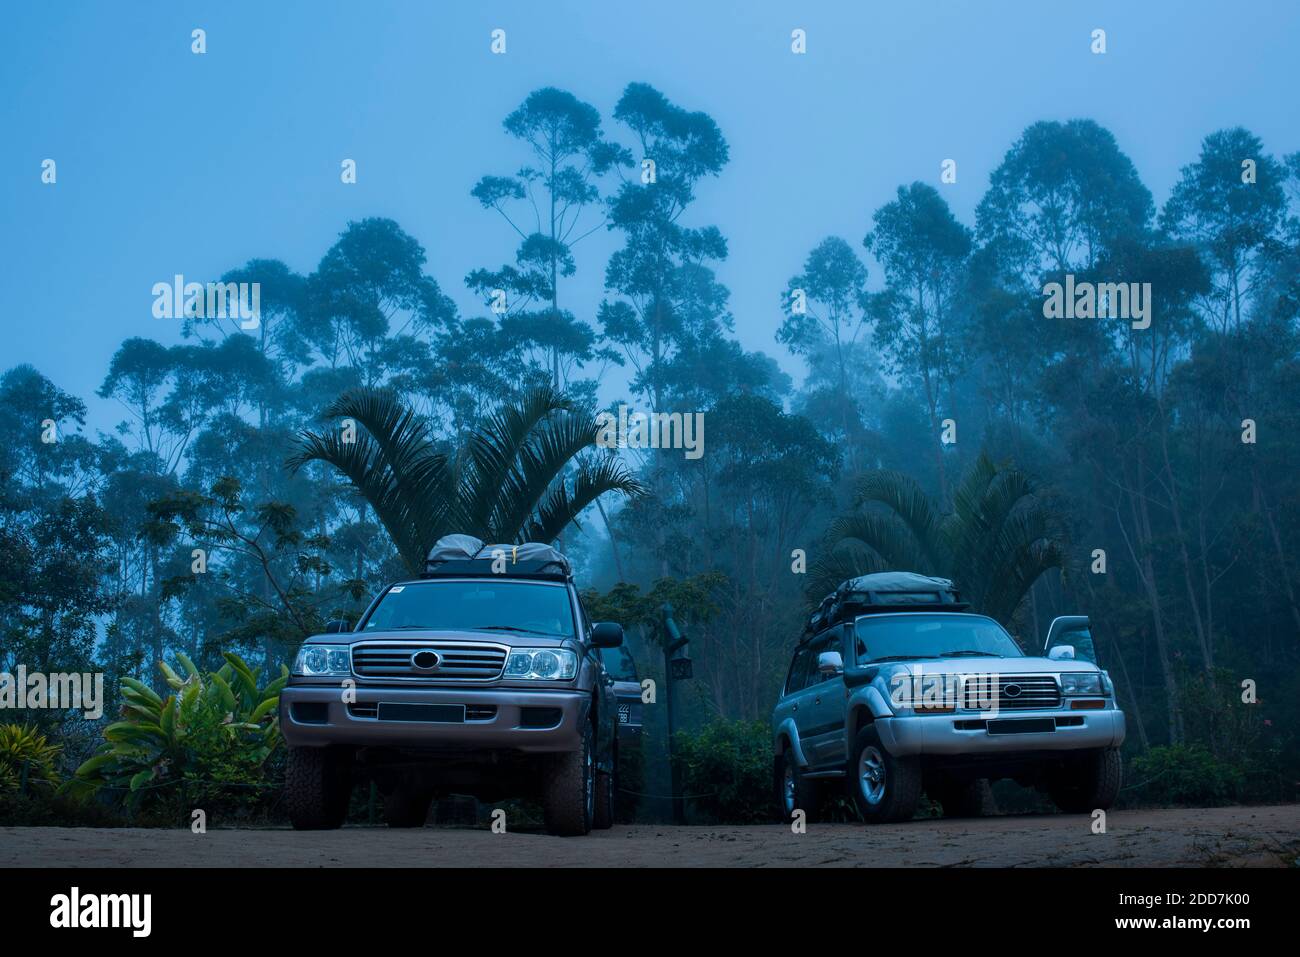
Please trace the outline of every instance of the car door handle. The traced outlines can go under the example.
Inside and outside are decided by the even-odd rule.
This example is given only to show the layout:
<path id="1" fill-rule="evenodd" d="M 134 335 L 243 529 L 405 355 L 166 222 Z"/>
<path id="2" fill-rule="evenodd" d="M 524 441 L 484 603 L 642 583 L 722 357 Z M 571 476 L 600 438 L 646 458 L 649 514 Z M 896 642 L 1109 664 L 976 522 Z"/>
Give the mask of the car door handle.
<path id="1" fill-rule="evenodd" d="M 798 704 L 797 703 L 792 706 L 792 711 L 793 711 L 797 712 L 798 708 Z"/>
<path id="2" fill-rule="evenodd" d="M 814 702 L 814 704 L 818 704 L 818 706 L 821 702 L 821 701 L 820 697 L 817 697 Z"/>

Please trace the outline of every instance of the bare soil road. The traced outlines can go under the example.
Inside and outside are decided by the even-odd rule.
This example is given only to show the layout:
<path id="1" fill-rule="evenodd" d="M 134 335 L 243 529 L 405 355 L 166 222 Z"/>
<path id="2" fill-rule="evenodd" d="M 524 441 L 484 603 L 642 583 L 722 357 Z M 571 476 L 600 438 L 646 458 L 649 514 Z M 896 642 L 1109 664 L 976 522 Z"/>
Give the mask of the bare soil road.
<path id="1" fill-rule="evenodd" d="M 495 834 L 486 829 L 425 828 L 416 830 L 352 827 L 330 832 L 296 832 L 286 829 L 211 830 L 200 836 L 184 830 L 27 828 L 0 828 L 0 868 L 28 866 L 298 867 L 469 866 L 546 867 L 581 866 L 619 867 L 960 866 L 1106 866 L 1294 867 L 1300 852 L 1300 805 L 1270 807 L 1117 811 L 1110 813 L 1105 834 L 1093 834 L 1088 815 L 1003 816 L 971 820 L 923 820 L 871 828 L 849 824 L 813 824 L 800 836 L 785 826 L 710 827 L 622 826 L 584 838 L 556 838 L 534 833 Z"/>

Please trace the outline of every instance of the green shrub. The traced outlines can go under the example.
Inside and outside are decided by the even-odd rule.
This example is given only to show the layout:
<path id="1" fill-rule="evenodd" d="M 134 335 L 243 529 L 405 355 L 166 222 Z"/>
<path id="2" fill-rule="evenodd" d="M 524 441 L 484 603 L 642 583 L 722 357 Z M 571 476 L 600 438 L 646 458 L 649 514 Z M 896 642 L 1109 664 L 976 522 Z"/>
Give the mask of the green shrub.
<path id="1" fill-rule="evenodd" d="M 31 726 L 11 724 L 0 725 L 0 794 L 16 793 L 22 785 L 25 777 L 27 789 L 52 788 L 59 784 L 55 765 L 60 751 L 59 745 L 49 743 L 46 737 Z"/>
<path id="2" fill-rule="evenodd" d="M 1156 746 L 1132 760 L 1127 776 L 1133 785 L 1133 797 L 1137 802 L 1147 804 L 1208 806 L 1228 804 L 1238 800 L 1245 783 L 1245 776 L 1242 770 L 1217 758 L 1207 749 L 1199 745 Z"/>
<path id="3" fill-rule="evenodd" d="M 278 775 L 281 738 L 278 723 L 278 698 L 289 673 L 282 667 L 280 677 L 263 686 L 240 656 L 226 652 L 223 668 L 205 675 L 184 655 L 177 656 L 187 674 L 183 678 L 161 661 L 158 665 L 173 693 L 163 698 L 135 679 L 122 678 L 122 719 L 104 730 L 105 745 L 78 768 L 70 788 L 75 793 L 109 792 L 135 810 L 174 824 L 187 820 L 190 809 L 203 808 L 210 815 L 219 810 L 241 818 L 277 799 L 280 788 Z"/>
<path id="4" fill-rule="evenodd" d="M 768 725 L 762 721 L 731 721 L 718 719 L 696 732 L 677 732 L 674 745 L 683 792 L 689 799 L 689 806 L 707 823 L 731 824 L 752 824 L 770 821 L 773 814 L 773 756 Z"/>
<path id="5" fill-rule="evenodd" d="M 33 727 L 9 724 L 0 726 L 0 826 L 69 826 L 74 825 L 103 826 L 119 822 L 111 815 L 92 803 L 75 799 L 60 792 L 57 766 L 62 750 L 60 745 L 50 743 L 46 736 Z"/>

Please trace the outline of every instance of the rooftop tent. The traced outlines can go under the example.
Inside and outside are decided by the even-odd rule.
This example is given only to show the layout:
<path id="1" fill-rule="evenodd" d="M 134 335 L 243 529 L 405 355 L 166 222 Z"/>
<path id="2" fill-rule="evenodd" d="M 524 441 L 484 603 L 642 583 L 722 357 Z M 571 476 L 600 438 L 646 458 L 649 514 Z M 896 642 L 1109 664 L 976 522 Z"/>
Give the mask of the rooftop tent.
<path id="1" fill-rule="evenodd" d="M 568 579 L 572 574 L 571 565 L 564 555 L 549 545 L 541 543 L 503 544 L 486 544 L 471 535 L 454 534 L 440 538 L 427 555 L 424 577 L 451 575 L 484 575 L 496 573 L 515 576 Z M 492 568 L 498 557 L 504 562 L 504 567 Z"/>

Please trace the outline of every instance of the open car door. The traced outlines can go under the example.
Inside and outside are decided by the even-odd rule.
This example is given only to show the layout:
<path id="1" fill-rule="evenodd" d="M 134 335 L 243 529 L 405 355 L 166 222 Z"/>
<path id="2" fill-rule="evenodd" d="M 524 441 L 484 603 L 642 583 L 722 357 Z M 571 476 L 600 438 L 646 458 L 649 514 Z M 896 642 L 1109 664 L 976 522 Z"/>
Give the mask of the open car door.
<path id="1" fill-rule="evenodd" d="M 1059 616 L 1051 622 L 1044 645 L 1043 654 L 1050 657 L 1053 648 L 1072 648 L 1072 654 L 1063 650 L 1058 655 L 1076 660 L 1086 660 L 1101 667 L 1091 634 L 1088 616 Z"/>

